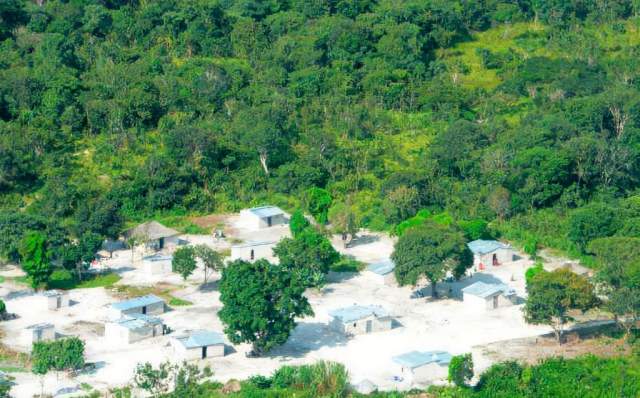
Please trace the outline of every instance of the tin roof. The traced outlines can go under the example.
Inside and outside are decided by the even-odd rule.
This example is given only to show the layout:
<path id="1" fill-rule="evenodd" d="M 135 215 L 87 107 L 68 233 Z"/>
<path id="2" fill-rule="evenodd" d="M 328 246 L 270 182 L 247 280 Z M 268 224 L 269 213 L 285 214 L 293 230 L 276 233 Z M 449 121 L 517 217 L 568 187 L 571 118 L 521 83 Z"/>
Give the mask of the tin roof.
<path id="1" fill-rule="evenodd" d="M 184 347 L 189 348 L 193 348 L 224 344 L 224 339 L 222 334 L 217 332 L 212 331 L 200 330 L 196 330 L 186 335 L 175 337 Z"/>
<path id="2" fill-rule="evenodd" d="M 269 245 L 274 245 L 278 243 L 275 241 L 246 241 L 241 243 L 235 244 L 230 247 L 235 248 L 240 248 L 251 247 Z"/>
<path id="3" fill-rule="evenodd" d="M 463 293 L 474 295 L 482 298 L 486 298 L 494 296 L 498 294 L 502 294 L 509 295 L 514 293 L 512 288 L 505 284 L 495 283 L 475 282 L 475 283 L 464 288 L 462 290 Z"/>
<path id="4" fill-rule="evenodd" d="M 40 323 L 36 324 L 33 324 L 26 327 L 26 329 L 45 329 L 54 328 L 54 325 L 50 323 Z"/>
<path id="5" fill-rule="evenodd" d="M 475 240 L 467 244 L 470 250 L 475 254 L 481 255 L 493 252 L 500 249 L 507 249 L 511 248 L 511 246 L 495 240 Z"/>
<path id="6" fill-rule="evenodd" d="M 283 210 L 276 206 L 260 206 L 262 207 L 257 207 L 248 209 L 249 211 L 250 212 L 257 216 L 261 218 L 265 218 L 284 214 Z"/>
<path id="7" fill-rule="evenodd" d="M 392 272 L 395 268 L 395 263 L 390 259 L 386 259 L 384 260 L 370 264 L 367 268 L 368 271 L 375 273 L 379 275 L 386 275 Z"/>
<path id="8" fill-rule="evenodd" d="M 62 296 L 69 293 L 60 290 L 54 289 L 56 290 L 52 290 L 44 291 L 42 294 L 43 296 L 48 297 L 53 297 Z"/>
<path id="9" fill-rule="evenodd" d="M 122 311 L 130 310 L 130 309 L 142 307 L 153 304 L 164 303 L 162 299 L 152 294 L 150 295 L 142 296 L 127 300 L 116 303 L 111 304 L 112 308 Z"/>
<path id="10" fill-rule="evenodd" d="M 342 323 L 347 323 L 355 321 L 366 318 L 372 315 L 379 318 L 387 317 L 389 316 L 386 310 L 379 306 L 372 305 L 370 306 L 364 306 L 354 305 L 352 306 L 346 307 L 333 310 L 329 312 L 329 315 L 340 320 Z"/>
<path id="11" fill-rule="evenodd" d="M 412 351 L 399 355 L 392 358 L 394 362 L 404 367 L 413 369 L 427 364 L 434 363 L 443 366 L 447 365 L 451 361 L 452 355 L 444 351 L 428 351 L 422 352 L 416 351 Z"/>
<path id="12" fill-rule="evenodd" d="M 130 330 L 134 330 L 139 329 L 146 328 L 150 327 L 154 325 L 162 324 L 162 320 L 159 318 L 145 315 L 141 314 L 134 314 L 136 315 L 126 316 L 115 321 L 118 324 Z"/>
<path id="13" fill-rule="evenodd" d="M 171 261 L 173 258 L 173 256 L 168 255 L 152 254 L 154 255 L 145 256 L 142 258 L 144 262 L 145 261 L 155 262 L 164 261 Z"/>

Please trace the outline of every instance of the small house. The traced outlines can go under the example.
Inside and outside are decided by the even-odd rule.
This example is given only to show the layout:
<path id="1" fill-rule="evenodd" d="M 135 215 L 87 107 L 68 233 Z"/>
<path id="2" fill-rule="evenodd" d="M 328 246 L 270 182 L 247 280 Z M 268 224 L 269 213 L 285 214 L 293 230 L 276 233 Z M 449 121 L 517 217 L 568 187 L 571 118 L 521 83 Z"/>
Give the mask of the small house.
<path id="1" fill-rule="evenodd" d="M 144 256 L 142 259 L 143 269 L 147 275 L 158 275 L 167 274 L 172 271 L 172 256 L 166 256 L 158 254 L 154 254 L 149 256 Z"/>
<path id="2" fill-rule="evenodd" d="M 145 339 L 163 335 L 165 330 L 163 322 L 160 318 L 139 314 L 131 314 L 123 317 L 117 320 L 105 324 L 105 337 L 110 343 L 118 345 L 124 345 L 136 342 Z"/>
<path id="3" fill-rule="evenodd" d="M 497 266 L 514 261 L 514 250 L 510 245 L 494 240 L 476 240 L 468 243 L 468 247 L 472 251 L 474 258 L 474 267 L 478 270 L 483 270 L 490 266 Z"/>
<path id="4" fill-rule="evenodd" d="M 348 307 L 337 309 L 329 312 L 329 315 L 333 318 L 330 326 L 335 330 L 346 335 L 352 335 L 365 334 L 382 331 L 391 330 L 393 327 L 393 319 L 381 306 L 364 306 L 354 305 Z"/>
<path id="5" fill-rule="evenodd" d="M 463 297 L 463 301 L 465 304 L 478 310 L 489 310 L 496 309 L 500 307 L 510 306 L 514 304 L 516 297 L 515 291 L 505 284 L 495 283 L 477 282 L 462 289 Z"/>
<path id="6" fill-rule="evenodd" d="M 42 293 L 43 300 L 46 306 L 50 310 L 57 310 L 61 308 L 69 306 L 69 296 L 67 291 L 59 290 L 50 290 Z"/>
<path id="7" fill-rule="evenodd" d="M 165 302 L 160 298 L 152 294 L 150 295 L 143 296 L 111 304 L 111 319 L 119 319 L 129 315 L 134 315 L 138 314 L 145 315 L 153 315 L 160 314 L 165 312 Z"/>
<path id="8" fill-rule="evenodd" d="M 31 345 L 38 342 L 55 340 L 56 336 L 54 325 L 47 323 L 40 323 L 32 325 L 25 328 L 23 332 L 23 339 L 27 345 Z"/>
<path id="9" fill-rule="evenodd" d="M 390 259 L 386 259 L 381 261 L 370 264 L 366 269 L 379 283 L 389 286 L 396 286 L 397 284 L 394 271 L 395 267 L 395 263 Z"/>
<path id="10" fill-rule="evenodd" d="M 258 230 L 271 227 L 273 226 L 287 224 L 287 219 L 283 210 L 275 206 L 264 206 L 241 210 L 240 215 L 240 224 L 247 229 Z"/>
<path id="11" fill-rule="evenodd" d="M 273 257 L 273 249 L 277 243 L 276 241 L 248 241 L 239 244 L 231 245 L 231 251 L 230 260 L 237 260 L 239 259 L 247 261 L 253 261 L 259 259 L 266 258 L 268 259 Z"/>
<path id="12" fill-rule="evenodd" d="M 177 247 L 181 242 L 178 237 L 180 233 L 173 229 L 167 227 L 156 221 L 151 221 L 139 225 L 124 232 L 125 239 L 135 239 L 137 244 L 143 243 L 147 246 L 156 250 L 161 250 L 167 247 Z"/>
<path id="13" fill-rule="evenodd" d="M 171 344 L 176 355 L 181 359 L 185 360 L 204 359 L 210 357 L 220 357 L 225 355 L 225 347 L 223 335 L 217 332 L 202 330 L 198 330 L 181 335 L 176 336 L 171 339 Z"/>
<path id="14" fill-rule="evenodd" d="M 425 382 L 442 378 L 447 376 L 448 370 L 448 366 L 452 357 L 450 353 L 443 351 L 428 351 L 422 352 L 416 351 L 412 351 L 404 354 L 393 357 L 393 362 L 399 365 L 401 374 L 403 378 L 412 382 L 419 383 Z"/>

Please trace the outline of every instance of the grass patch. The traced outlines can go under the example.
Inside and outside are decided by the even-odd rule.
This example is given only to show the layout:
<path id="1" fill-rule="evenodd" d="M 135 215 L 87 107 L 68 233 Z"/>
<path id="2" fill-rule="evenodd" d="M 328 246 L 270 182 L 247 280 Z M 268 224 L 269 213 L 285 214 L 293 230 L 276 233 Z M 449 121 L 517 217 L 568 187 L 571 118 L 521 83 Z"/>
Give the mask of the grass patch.
<path id="1" fill-rule="evenodd" d="M 25 368 L 20 366 L 0 365 L 0 371 L 6 373 L 25 373 L 29 371 L 29 370 Z"/>
<path id="2" fill-rule="evenodd" d="M 365 264 L 351 257 L 342 256 L 340 260 L 336 263 L 331 266 L 330 270 L 334 272 L 350 272 L 357 273 L 361 271 L 365 268 Z"/>
<path id="3" fill-rule="evenodd" d="M 119 275 L 113 272 L 109 272 L 98 274 L 91 274 L 87 276 L 81 281 L 76 278 L 73 274 L 66 270 L 55 270 L 53 273 L 48 284 L 48 288 L 53 289 L 58 289 L 67 290 L 83 288 L 94 288 L 103 287 L 107 288 L 112 286 L 122 278 Z"/>
<path id="4" fill-rule="evenodd" d="M 25 285 L 30 286 L 31 284 L 30 278 L 28 276 L 24 275 L 25 276 L 13 277 L 6 277 L 5 280 L 8 281 L 12 281 L 13 283 Z"/>
<path id="5" fill-rule="evenodd" d="M 167 284 L 159 284 L 154 286 L 134 286 L 124 285 L 114 286 L 113 291 L 119 296 L 123 298 L 132 298 L 152 294 L 161 298 L 171 306 L 186 306 L 194 304 L 187 300 L 181 299 L 170 294 L 179 287 L 178 286 Z"/>

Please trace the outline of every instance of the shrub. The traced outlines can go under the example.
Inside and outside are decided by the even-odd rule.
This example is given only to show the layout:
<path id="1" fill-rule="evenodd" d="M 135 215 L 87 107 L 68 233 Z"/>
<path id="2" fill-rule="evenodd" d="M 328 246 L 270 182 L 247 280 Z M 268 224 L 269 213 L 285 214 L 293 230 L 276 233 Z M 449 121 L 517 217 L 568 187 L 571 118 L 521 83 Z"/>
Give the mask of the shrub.
<path id="1" fill-rule="evenodd" d="M 461 228 L 465 235 L 468 240 L 487 239 L 491 237 L 488 230 L 488 224 L 486 221 L 478 219 L 466 221 L 464 220 L 458 222 L 458 226 Z"/>
<path id="2" fill-rule="evenodd" d="M 458 386 L 465 386 L 468 381 L 473 377 L 473 362 L 472 355 L 469 353 L 455 356 L 451 359 L 448 370 L 448 380 Z"/>
<path id="3" fill-rule="evenodd" d="M 308 211 L 312 214 L 316 221 L 321 224 L 326 224 L 328 220 L 328 211 L 332 203 L 332 199 L 328 191 L 317 187 L 313 187 L 306 191 L 306 202 Z"/>
<path id="4" fill-rule="evenodd" d="M 294 238 L 301 232 L 307 228 L 310 224 L 308 220 L 304 216 L 301 210 L 297 210 L 292 214 L 291 219 L 289 224 L 291 233 Z"/>

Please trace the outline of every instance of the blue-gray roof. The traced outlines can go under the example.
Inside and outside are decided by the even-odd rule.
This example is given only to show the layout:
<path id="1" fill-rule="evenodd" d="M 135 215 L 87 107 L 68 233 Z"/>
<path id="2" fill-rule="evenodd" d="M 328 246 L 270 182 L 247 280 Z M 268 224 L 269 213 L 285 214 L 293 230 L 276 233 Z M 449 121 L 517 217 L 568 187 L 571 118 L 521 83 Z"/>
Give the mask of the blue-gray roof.
<path id="1" fill-rule="evenodd" d="M 261 207 L 257 207 L 249 209 L 250 212 L 261 218 L 271 217 L 273 216 L 280 215 L 284 213 L 279 207 L 273 206 L 263 206 Z"/>
<path id="2" fill-rule="evenodd" d="M 329 312 L 329 315 L 340 320 L 342 323 L 347 323 L 355 321 L 366 318 L 373 315 L 380 318 L 387 317 L 388 313 L 382 307 L 373 305 L 369 306 L 364 306 L 354 305 L 351 306 L 333 310 Z"/>
<path id="3" fill-rule="evenodd" d="M 114 322 L 130 330 L 135 330 L 140 329 L 147 328 L 154 325 L 162 324 L 162 320 L 159 318 L 139 314 L 137 315 L 124 317 Z"/>
<path id="4" fill-rule="evenodd" d="M 48 297 L 54 297 L 61 296 L 67 294 L 67 293 L 60 290 L 54 289 L 56 290 L 52 290 L 44 291 L 42 294 L 43 296 Z"/>
<path id="5" fill-rule="evenodd" d="M 127 300 L 111 304 L 112 308 L 123 311 L 146 306 L 165 302 L 162 299 L 152 294 Z"/>
<path id="6" fill-rule="evenodd" d="M 395 267 L 395 263 L 391 259 L 388 259 L 378 262 L 370 264 L 367 268 L 368 271 L 375 273 L 379 275 L 386 275 L 392 272 Z"/>
<path id="7" fill-rule="evenodd" d="M 37 329 L 35 330 L 42 329 L 47 329 L 52 328 L 55 326 L 50 323 L 40 323 L 36 324 L 30 325 L 25 328 L 30 329 Z"/>
<path id="8" fill-rule="evenodd" d="M 507 249 L 511 248 L 511 246 L 495 240 L 476 240 L 468 243 L 469 249 L 475 254 L 481 255 L 493 252 L 500 249 Z"/>
<path id="9" fill-rule="evenodd" d="M 193 348 L 224 344 L 224 339 L 222 334 L 217 332 L 212 331 L 200 330 L 196 330 L 185 336 L 177 337 L 177 339 L 181 344 L 187 348 Z"/>
<path id="10" fill-rule="evenodd" d="M 428 351 L 424 352 L 412 351 L 404 354 L 393 357 L 393 361 L 401 366 L 413 369 L 431 363 L 436 363 L 442 366 L 448 365 L 451 360 L 452 355 L 444 351 Z"/>
<path id="11" fill-rule="evenodd" d="M 156 254 L 152 254 L 154 255 L 145 256 L 143 257 L 143 261 L 149 261 L 153 262 L 164 261 L 171 261 L 173 258 L 173 256 Z"/>
<path id="12" fill-rule="evenodd" d="M 512 289 L 508 285 L 495 283 L 496 284 L 491 284 L 483 282 L 477 282 L 473 284 L 462 289 L 463 293 L 474 295 L 483 298 L 487 298 L 499 294 L 512 294 Z"/>
<path id="13" fill-rule="evenodd" d="M 252 247 L 268 245 L 273 245 L 277 244 L 277 241 L 246 241 L 244 242 L 232 245 L 233 248 L 239 248 Z"/>

